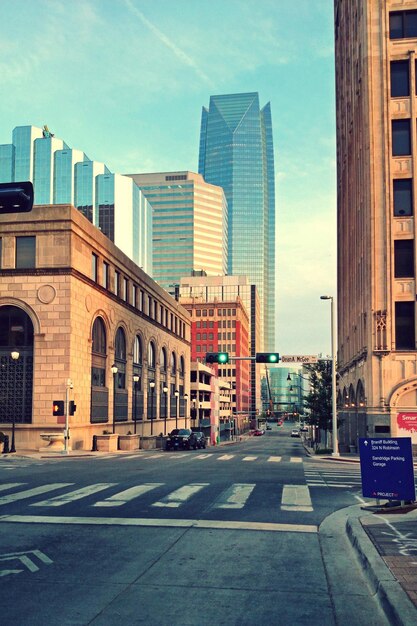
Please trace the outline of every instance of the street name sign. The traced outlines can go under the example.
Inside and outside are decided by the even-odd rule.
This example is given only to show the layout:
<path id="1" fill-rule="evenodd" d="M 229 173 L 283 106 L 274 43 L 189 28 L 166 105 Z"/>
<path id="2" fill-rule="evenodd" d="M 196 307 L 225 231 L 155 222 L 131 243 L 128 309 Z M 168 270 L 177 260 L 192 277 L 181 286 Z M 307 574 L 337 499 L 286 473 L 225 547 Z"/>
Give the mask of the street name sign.
<path id="1" fill-rule="evenodd" d="M 281 355 L 281 363 L 293 363 L 297 364 L 318 363 L 318 357 L 314 355 Z"/>
<path id="2" fill-rule="evenodd" d="M 414 474 L 411 437 L 400 437 L 398 438 L 359 438 L 360 461 L 362 484 L 362 493 L 364 497 L 393 500 L 415 500 Z"/>

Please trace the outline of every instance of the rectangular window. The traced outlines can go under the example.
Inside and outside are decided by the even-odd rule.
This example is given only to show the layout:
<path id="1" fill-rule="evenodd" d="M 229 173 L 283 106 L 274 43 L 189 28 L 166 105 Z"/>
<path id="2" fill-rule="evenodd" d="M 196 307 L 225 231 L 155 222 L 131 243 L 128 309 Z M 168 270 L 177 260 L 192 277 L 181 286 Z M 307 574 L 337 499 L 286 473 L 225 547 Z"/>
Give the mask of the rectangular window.
<path id="1" fill-rule="evenodd" d="M 391 72 L 391 97 L 407 97 L 410 95 L 409 82 L 409 63 L 407 59 L 403 61 L 391 61 L 390 68 Z"/>
<path id="2" fill-rule="evenodd" d="M 394 216 L 409 216 L 413 214 L 413 204 L 412 183 L 412 179 L 393 179 L 393 186 L 394 210 Z"/>
<path id="3" fill-rule="evenodd" d="M 105 289 L 109 289 L 109 265 L 107 262 L 103 261 L 102 281 L 102 285 Z"/>
<path id="4" fill-rule="evenodd" d="M 115 269 L 114 286 L 114 292 L 116 296 L 119 296 L 120 292 L 120 273 L 116 270 Z"/>
<path id="5" fill-rule="evenodd" d="M 96 282 L 98 281 L 98 257 L 96 254 L 92 253 L 92 280 Z"/>
<path id="6" fill-rule="evenodd" d="M 415 309 L 414 302 L 395 302 L 395 328 L 396 350 L 415 350 Z"/>
<path id="7" fill-rule="evenodd" d="M 394 240 L 394 258 L 395 278 L 403 278 L 408 277 L 410 278 L 414 276 L 414 240 Z"/>
<path id="8" fill-rule="evenodd" d="M 123 277 L 122 296 L 123 300 L 127 302 L 129 302 L 128 291 L 128 279 L 124 277 Z"/>
<path id="9" fill-rule="evenodd" d="M 138 287 L 135 285 L 133 285 L 132 288 L 132 303 L 135 308 L 137 308 L 138 301 Z"/>
<path id="10" fill-rule="evenodd" d="M 412 38 L 417 37 L 417 10 L 411 10 L 409 11 L 401 11 L 391 12 L 389 17 L 390 27 L 390 39 Z"/>
<path id="11" fill-rule="evenodd" d="M 392 120 L 392 152 L 393 156 L 406 156 L 411 154 L 410 119 L 402 119 L 400 120 Z"/>
<path id="12" fill-rule="evenodd" d="M 35 268 L 36 256 L 36 238 L 33 236 L 24 236 L 20 237 L 16 237 L 16 253 L 15 266 L 17 269 L 24 268 Z"/>

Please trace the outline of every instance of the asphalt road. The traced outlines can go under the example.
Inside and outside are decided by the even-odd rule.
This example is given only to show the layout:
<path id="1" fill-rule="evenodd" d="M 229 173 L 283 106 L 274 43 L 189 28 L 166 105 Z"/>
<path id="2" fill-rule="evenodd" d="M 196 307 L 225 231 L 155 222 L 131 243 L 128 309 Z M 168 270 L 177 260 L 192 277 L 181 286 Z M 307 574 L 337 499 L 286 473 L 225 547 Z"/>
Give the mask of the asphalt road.
<path id="1" fill-rule="evenodd" d="M 360 486 L 359 467 L 307 458 L 300 440 L 289 438 L 290 426 L 237 444 L 189 452 L 142 452 L 112 456 L 38 460 L 15 458 L 0 461 L 0 582 L 7 623 L 23 626 L 82 625 L 145 624 L 149 625 L 262 624 L 326 624 L 385 625 L 386 621 L 367 586 L 346 536 L 338 511 L 357 502 Z"/>

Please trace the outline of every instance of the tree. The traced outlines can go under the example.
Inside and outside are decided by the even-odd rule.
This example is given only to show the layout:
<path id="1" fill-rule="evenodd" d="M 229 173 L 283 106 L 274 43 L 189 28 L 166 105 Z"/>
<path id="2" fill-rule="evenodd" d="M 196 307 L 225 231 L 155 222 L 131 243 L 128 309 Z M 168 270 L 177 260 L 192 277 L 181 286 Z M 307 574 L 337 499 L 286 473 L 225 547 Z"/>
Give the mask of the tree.
<path id="1" fill-rule="evenodd" d="M 305 408 L 310 411 L 309 423 L 314 426 L 318 426 L 319 430 L 324 430 L 327 444 L 327 432 L 332 430 L 332 364 L 330 360 L 321 360 L 314 364 L 306 365 L 305 367 L 309 374 L 311 388 L 309 393 L 304 398 Z"/>

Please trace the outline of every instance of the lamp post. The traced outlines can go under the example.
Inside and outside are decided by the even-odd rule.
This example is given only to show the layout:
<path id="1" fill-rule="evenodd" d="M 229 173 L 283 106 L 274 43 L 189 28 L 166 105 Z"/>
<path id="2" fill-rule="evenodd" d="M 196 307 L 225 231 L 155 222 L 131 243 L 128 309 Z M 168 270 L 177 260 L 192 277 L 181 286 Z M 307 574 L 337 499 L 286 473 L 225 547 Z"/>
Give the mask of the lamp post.
<path id="1" fill-rule="evenodd" d="M 133 375 L 134 389 L 134 414 L 133 418 L 134 422 L 134 434 L 136 434 L 137 430 L 137 382 L 138 384 L 140 378 L 139 375 L 135 374 Z"/>
<path id="2" fill-rule="evenodd" d="M 201 430 L 201 424 L 202 408 L 202 404 L 200 401 L 199 406 L 199 430 Z"/>
<path id="3" fill-rule="evenodd" d="M 113 414 L 112 429 L 113 435 L 115 432 L 115 427 L 116 397 L 116 378 L 118 370 L 118 368 L 114 363 L 111 367 L 111 371 L 113 375 Z"/>
<path id="4" fill-rule="evenodd" d="M 17 364 L 20 354 L 18 351 L 11 351 L 11 357 L 14 363 L 14 384 L 13 389 L 14 399 L 14 403 L 12 415 L 13 415 L 12 422 L 12 437 L 11 442 L 10 453 L 16 453 L 15 442 L 15 429 L 16 407 L 16 387 L 17 375 L 16 377 Z"/>
<path id="5" fill-rule="evenodd" d="M 182 397 L 184 397 L 185 405 L 185 428 L 187 428 L 187 409 L 188 399 L 188 395 L 187 393 Z"/>
<path id="6" fill-rule="evenodd" d="M 164 422 L 164 434 L 166 437 L 167 415 L 168 407 L 167 405 L 167 401 L 168 387 L 165 385 L 164 384 L 163 391 L 165 398 L 165 403 Z"/>
<path id="7" fill-rule="evenodd" d="M 66 382 L 66 390 L 65 413 L 65 436 L 64 438 L 65 442 L 64 453 L 69 455 L 69 417 L 70 411 L 69 402 L 69 394 L 71 389 L 73 389 L 73 383 L 69 377 Z"/>
<path id="8" fill-rule="evenodd" d="M 153 434 L 153 418 L 154 396 L 155 381 L 150 381 L 149 386 L 150 386 L 151 396 L 151 437 Z"/>
<path id="9" fill-rule="evenodd" d="M 179 395 L 179 391 L 176 389 L 174 392 L 174 393 L 176 400 L 176 428 L 178 428 L 178 409 Z"/>
<path id="10" fill-rule="evenodd" d="M 325 295 L 320 297 L 321 300 L 331 300 L 331 341 L 332 363 L 332 419 L 333 441 L 333 451 L 332 456 L 338 457 L 339 455 L 337 424 L 337 415 L 336 392 L 336 330 L 334 308 L 334 297 Z"/>

